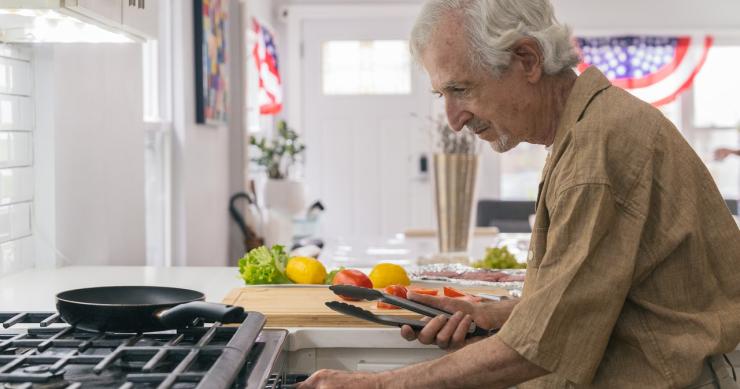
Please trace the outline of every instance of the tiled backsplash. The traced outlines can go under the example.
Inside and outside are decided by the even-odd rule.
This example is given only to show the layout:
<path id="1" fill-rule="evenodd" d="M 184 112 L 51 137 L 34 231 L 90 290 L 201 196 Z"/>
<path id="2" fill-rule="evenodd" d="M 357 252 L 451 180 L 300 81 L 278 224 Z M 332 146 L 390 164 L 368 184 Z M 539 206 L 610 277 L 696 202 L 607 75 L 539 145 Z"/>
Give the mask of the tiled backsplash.
<path id="1" fill-rule="evenodd" d="M 18 166 L 25 166 L 32 165 L 33 160 L 32 153 L 32 132 L 10 131 L 0 131 L 0 168 Z"/>
<path id="2" fill-rule="evenodd" d="M 23 47 L 0 44 L 0 275 L 33 266 L 34 262 L 32 230 L 34 186 L 33 161 L 33 130 L 34 126 L 33 103 L 31 95 L 32 85 L 30 51 Z"/>
<path id="3" fill-rule="evenodd" d="M 34 182 L 33 169 L 30 165 L 26 167 L 10 168 L 0 169 L 0 206 L 15 203 L 29 201 L 33 200 L 34 188 Z"/>
<path id="4" fill-rule="evenodd" d="M 0 207 L 0 243 L 22 238 L 31 235 L 31 226 L 30 222 L 31 218 L 31 202 L 24 202 Z"/>
<path id="5" fill-rule="evenodd" d="M 13 130 L 21 130 L 31 128 L 33 124 L 33 108 L 30 97 L 4 94 L 0 94 L 0 117 L 3 117 L 0 121 L 0 130 L 4 131 Z"/>

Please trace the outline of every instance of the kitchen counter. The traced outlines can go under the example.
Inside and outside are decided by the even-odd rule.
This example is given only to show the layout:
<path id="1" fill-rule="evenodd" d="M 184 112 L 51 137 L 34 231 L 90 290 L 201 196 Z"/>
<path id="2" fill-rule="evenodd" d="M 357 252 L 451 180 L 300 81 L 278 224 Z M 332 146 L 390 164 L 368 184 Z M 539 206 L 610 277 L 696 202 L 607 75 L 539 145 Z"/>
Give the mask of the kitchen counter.
<path id="1" fill-rule="evenodd" d="M 28 311 L 44 311 L 55 310 L 55 295 L 61 291 L 78 288 L 98 286 L 129 285 L 145 285 L 179 287 L 197 290 L 205 293 L 207 301 L 220 302 L 232 288 L 244 286 L 236 267 L 185 267 L 93 266 L 72 266 L 70 267 L 30 269 L 0 277 L 0 310 L 7 311 L 21 310 Z M 289 338 L 289 350 L 309 348 L 345 348 L 368 347 L 368 339 L 372 339 L 370 347 L 377 348 L 428 348 L 415 342 L 407 342 L 400 337 L 398 328 L 332 328 L 302 327 L 288 329 L 291 334 Z"/>
<path id="2" fill-rule="evenodd" d="M 0 310 L 6 311 L 23 310 L 47 311 L 55 309 L 54 295 L 60 291 L 77 288 L 96 286 L 125 285 L 147 285 L 181 287 L 198 290 L 205 293 L 207 301 L 220 302 L 232 288 L 243 286 L 236 267 L 178 267 L 166 268 L 154 267 L 74 266 L 61 268 L 31 269 L 0 277 Z M 424 346 L 417 342 L 407 342 L 401 338 L 397 328 L 330 328 L 303 327 L 288 328 L 287 355 L 286 362 L 290 373 L 308 373 L 320 368 L 355 370 L 382 370 L 398 367 L 443 355 L 444 351 L 432 346 Z M 736 366 L 740 365 L 740 351 L 729 355 Z"/>
<path id="3" fill-rule="evenodd" d="M 237 267 L 170 267 L 73 266 L 57 268 L 31 269 L 0 277 L 0 311 L 55 311 L 55 294 L 64 290 L 94 286 L 137 285 L 167 286 L 194 289 L 205 293 L 207 301 L 220 302 L 232 288 L 243 286 Z M 308 374 L 322 368 L 349 370 L 374 371 L 396 368 L 441 356 L 445 352 L 433 346 L 426 346 L 416 342 L 408 342 L 401 338 L 398 328 L 359 328 L 301 327 L 287 329 L 289 333 L 286 343 L 284 363 L 288 373 Z"/>

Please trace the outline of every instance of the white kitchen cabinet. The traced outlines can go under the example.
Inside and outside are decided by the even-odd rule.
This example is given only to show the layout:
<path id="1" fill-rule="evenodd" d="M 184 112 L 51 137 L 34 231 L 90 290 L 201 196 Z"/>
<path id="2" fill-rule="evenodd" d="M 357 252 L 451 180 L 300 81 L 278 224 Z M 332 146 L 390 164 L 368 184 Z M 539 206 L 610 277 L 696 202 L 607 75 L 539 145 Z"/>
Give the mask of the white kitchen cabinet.
<path id="1" fill-rule="evenodd" d="M 139 36 L 145 37 L 149 39 L 156 39 L 158 35 L 158 24 L 159 0 L 138 0 L 130 2 L 129 0 L 122 0 L 122 19 L 123 29 Z M 143 7 L 139 7 L 140 3 Z"/>
<path id="2" fill-rule="evenodd" d="M 67 0 L 62 3 L 63 7 L 83 15 L 110 25 L 114 27 L 122 25 L 122 2 L 125 0 Z"/>
<path id="3" fill-rule="evenodd" d="M 158 32 L 158 12 L 159 0 L 68 0 L 63 3 L 64 8 L 65 8 L 100 22 L 114 29 L 121 29 L 141 38 L 150 39 L 156 39 Z"/>

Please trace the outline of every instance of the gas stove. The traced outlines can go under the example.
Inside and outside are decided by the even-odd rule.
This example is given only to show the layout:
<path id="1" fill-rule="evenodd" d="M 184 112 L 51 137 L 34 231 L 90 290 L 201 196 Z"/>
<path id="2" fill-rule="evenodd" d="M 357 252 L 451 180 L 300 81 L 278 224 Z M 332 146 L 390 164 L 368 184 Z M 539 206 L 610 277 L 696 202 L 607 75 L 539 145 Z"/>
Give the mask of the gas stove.
<path id="1" fill-rule="evenodd" d="M 264 330 L 265 317 L 257 312 L 248 312 L 246 319 L 239 325 L 225 325 L 198 320 L 183 330 L 133 334 L 97 333 L 77 329 L 62 322 L 58 314 L 54 312 L 0 312 L 0 388 L 122 388 L 212 388 L 288 388 L 307 377 L 299 375 L 286 375 L 283 371 L 283 348 L 287 333 L 285 330 Z"/>

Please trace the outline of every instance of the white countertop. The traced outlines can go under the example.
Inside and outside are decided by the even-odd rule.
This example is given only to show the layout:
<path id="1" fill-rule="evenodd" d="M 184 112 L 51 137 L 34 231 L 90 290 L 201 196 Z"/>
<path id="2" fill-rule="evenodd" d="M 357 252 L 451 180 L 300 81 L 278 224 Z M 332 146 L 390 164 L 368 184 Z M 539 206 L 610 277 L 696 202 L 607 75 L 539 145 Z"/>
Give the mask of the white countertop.
<path id="1" fill-rule="evenodd" d="M 55 294 L 65 290 L 97 286 L 128 285 L 146 285 L 179 287 L 197 290 L 204 293 L 207 301 L 220 302 L 232 288 L 244 286 L 236 267 L 165 267 L 113 266 L 72 266 L 58 268 L 30 269 L 0 277 L 0 311 L 46 311 L 55 310 Z M 408 342 L 401 338 L 397 328 L 330 328 L 302 327 L 288 329 L 290 333 L 288 345 L 290 351 L 309 348 L 431 348 L 415 342 Z"/>
<path id="2" fill-rule="evenodd" d="M 355 268 L 371 268 L 376 264 L 382 262 L 395 263 L 405 267 L 411 267 L 422 264 L 438 254 L 438 245 L 436 235 L 419 235 L 407 236 L 402 233 L 387 237 L 339 237 L 327 240 L 319 258 L 329 270 L 341 266 Z M 526 262 L 530 233 L 492 233 L 488 230 L 480 230 L 483 232 L 471 236 L 469 255 L 471 260 L 479 260 L 484 257 L 487 248 L 505 246 L 521 262 Z M 416 232 L 425 232 L 423 229 Z"/>

